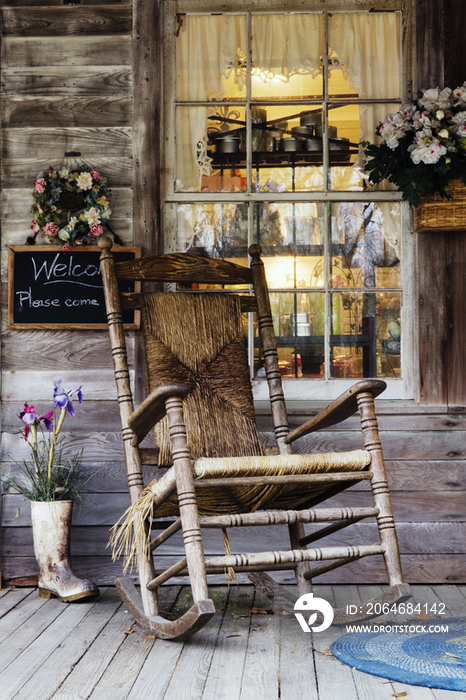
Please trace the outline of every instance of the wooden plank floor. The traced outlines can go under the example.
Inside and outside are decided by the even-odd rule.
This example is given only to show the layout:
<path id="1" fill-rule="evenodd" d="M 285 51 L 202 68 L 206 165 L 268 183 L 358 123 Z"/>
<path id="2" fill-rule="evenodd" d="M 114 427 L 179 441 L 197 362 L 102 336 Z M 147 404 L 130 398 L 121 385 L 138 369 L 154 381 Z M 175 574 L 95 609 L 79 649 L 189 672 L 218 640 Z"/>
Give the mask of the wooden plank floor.
<path id="1" fill-rule="evenodd" d="M 328 651 L 330 643 L 347 630 L 335 626 L 321 633 L 303 634 L 293 614 L 272 614 L 271 603 L 252 587 L 243 585 L 228 587 L 216 586 L 211 591 L 217 612 L 211 622 L 195 636 L 183 643 L 156 640 L 136 626 L 113 588 L 102 589 L 100 598 L 92 603 L 64 604 L 55 599 L 47 601 L 40 598 L 36 589 L 20 588 L 0 591 L 0 700 L 182 700 L 316 700 L 390 700 L 401 695 L 409 700 L 460 700 L 466 693 L 430 689 L 396 683 L 356 671 L 335 659 Z M 413 587 L 415 602 L 432 606 L 444 602 L 447 617 L 466 616 L 466 585 L 417 586 Z M 363 602 L 383 591 L 381 586 L 334 585 L 315 587 L 315 595 L 323 597 L 337 607 Z M 188 589 L 184 587 L 164 587 L 161 608 L 178 616 L 191 604 Z M 382 619 L 403 619 L 392 615 Z"/>

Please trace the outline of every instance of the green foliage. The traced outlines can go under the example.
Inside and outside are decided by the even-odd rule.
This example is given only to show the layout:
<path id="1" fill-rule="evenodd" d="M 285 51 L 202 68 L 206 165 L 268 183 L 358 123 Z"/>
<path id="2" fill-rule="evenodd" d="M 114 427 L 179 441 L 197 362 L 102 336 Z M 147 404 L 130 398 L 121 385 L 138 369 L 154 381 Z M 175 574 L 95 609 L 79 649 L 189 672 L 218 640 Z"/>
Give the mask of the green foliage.
<path id="1" fill-rule="evenodd" d="M 24 460 L 21 470 L 25 479 L 25 484 L 4 473 L 3 477 L 5 482 L 19 494 L 32 501 L 47 501 L 80 500 L 80 493 L 86 482 L 78 485 L 78 475 L 82 457 L 82 450 L 69 460 L 67 464 L 63 464 L 61 447 L 56 454 L 56 458 L 52 467 L 50 478 L 48 469 L 49 451 L 50 444 L 45 440 L 40 442 L 33 459 L 34 467 Z"/>
<path id="2" fill-rule="evenodd" d="M 411 206 L 415 207 L 419 205 L 422 197 L 437 192 L 443 197 L 449 198 L 446 188 L 450 180 L 460 178 L 466 185 L 466 159 L 463 155 L 446 159 L 441 159 L 437 164 L 428 164 L 424 163 L 414 164 L 407 149 L 413 139 L 406 135 L 404 145 L 393 150 L 384 143 L 377 145 L 363 142 L 364 153 L 368 159 L 365 169 L 369 174 L 369 181 L 373 184 L 379 184 L 386 179 L 396 185 L 404 200 L 408 201 Z"/>

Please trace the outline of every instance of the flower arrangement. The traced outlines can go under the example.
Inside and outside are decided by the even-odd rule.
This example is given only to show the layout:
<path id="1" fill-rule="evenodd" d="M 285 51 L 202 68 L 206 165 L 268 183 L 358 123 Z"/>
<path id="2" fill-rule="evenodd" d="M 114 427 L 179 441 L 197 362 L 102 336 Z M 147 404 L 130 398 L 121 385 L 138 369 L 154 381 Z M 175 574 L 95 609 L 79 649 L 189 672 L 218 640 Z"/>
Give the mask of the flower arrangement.
<path id="1" fill-rule="evenodd" d="M 443 197 L 450 198 L 445 189 L 450 180 L 460 178 L 466 184 L 466 82 L 455 90 L 434 88 L 419 92 L 415 102 L 402 105 L 399 111 L 389 114 L 385 121 L 377 127 L 376 132 L 382 139 L 382 143 L 378 145 L 363 142 L 364 152 L 368 160 L 364 169 L 369 173 L 369 181 L 376 185 L 386 179 L 395 184 L 402 193 L 403 198 L 415 207 L 419 205 L 423 196 L 438 193 Z"/>
<path id="2" fill-rule="evenodd" d="M 33 215 L 31 226 L 35 237 L 42 230 L 48 243 L 61 244 L 65 250 L 70 250 L 73 245 L 79 246 L 93 243 L 104 231 L 104 227 L 111 215 L 110 202 L 111 192 L 108 187 L 107 179 L 97 171 L 84 166 L 80 166 L 73 169 L 63 167 L 57 170 L 50 166 L 46 171 L 39 172 L 32 195 L 34 202 L 30 210 Z"/>
<path id="3" fill-rule="evenodd" d="M 24 424 L 24 429 L 19 431 L 31 449 L 32 463 L 24 460 L 24 472 L 29 484 L 25 486 L 6 474 L 5 479 L 13 489 L 30 501 L 49 501 L 74 500 L 78 498 L 83 485 L 77 485 L 76 480 L 77 472 L 82 456 L 82 450 L 65 464 L 62 463 L 62 446 L 59 438 L 65 419 L 67 415 L 74 417 L 75 413 L 72 397 L 76 393 L 79 403 L 83 401 L 82 385 L 75 390 L 71 391 L 65 389 L 61 380 L 55 380 L 54 384 L 53 399 L 53 408 L 43 415 L 36 413 L 35 407 L 26 402 L 18 416 Z"/>

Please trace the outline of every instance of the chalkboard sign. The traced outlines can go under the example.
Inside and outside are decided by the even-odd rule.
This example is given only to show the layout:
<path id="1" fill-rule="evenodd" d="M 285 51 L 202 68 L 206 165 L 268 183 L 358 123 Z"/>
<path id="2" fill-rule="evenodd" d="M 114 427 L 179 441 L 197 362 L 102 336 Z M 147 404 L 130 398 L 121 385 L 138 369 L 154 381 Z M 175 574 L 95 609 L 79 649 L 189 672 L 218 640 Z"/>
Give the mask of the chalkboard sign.
<path id="1" fill-rule="evenodd" d="M 92 246 L 64 251 L 60 246 L 11 246 L 9 250 L 9 278 L 8 327 L 18 329 L 107 329 L 106 314 L 102 279 L 100 269 L 100 248 Z M 140 257 L 142 250 L 138 247 L 115 246 L 112 250 L 117 263 Z M 127 309 L 122 312 L 125 328 L 137 328 L 139 324 L 139 312 Z M 120 292 L 140 292 L 140 283 L 125 280 L 120 283 Z"/>

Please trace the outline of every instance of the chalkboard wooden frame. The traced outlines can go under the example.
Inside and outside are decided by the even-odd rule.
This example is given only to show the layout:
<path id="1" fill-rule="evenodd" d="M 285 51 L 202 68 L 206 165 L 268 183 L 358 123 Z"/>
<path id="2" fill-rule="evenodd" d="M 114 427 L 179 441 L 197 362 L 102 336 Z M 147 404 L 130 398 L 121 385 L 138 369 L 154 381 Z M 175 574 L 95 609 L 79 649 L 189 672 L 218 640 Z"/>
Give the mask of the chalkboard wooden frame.
<path id="1" fill-rule="evenodd" d="M 107 329 L 103 292 L 99 285 L 85 284 L 80 281 L 69 281 L 61 278 L 75 274 L 78 279 L 89 272 L 89 276 L 95 277 L 100 266 L 101 249 L 97 246 L 88 246 L 65 251 L 59 246 L 49 245 L 9 246 L 8 281 L 8 329 L 29 330 L 49 329 L 54 330 L 90 330 Z M 60 289 L 57 293 L 57 286 L 53 287 L 54 293 L 47 299 L 33 298 L 39 276 L 48 280 L 45 284 L 62 283 L 70 292 L 63 297 Z M 113 246 L 112 250 L 117 261 L 122 258 L 122 254 L 132 254 L 134 259 L 141 257 L 141 247 L 121 246 Z M 138 329 L 140 325 L 140 311 L 126 309 L 122 312 L 132 320 L 124 323 L 125 329 Z M 81 299 L 74 291 L 73 285 L 82 286 L 83 290 L 90 286 L 92 299 L 82 299 L 80 305 L 75 303 Z M 73 320 L 73 308 L 78 316 L 84 314 L 83 305 L 87 315 L 96 315 L 100 320 L 96 322 L 85 322 Z M 51 320 L 36 322 L 30 320 L 31 308 L 38 308 L 41 316 L 50 316 Z M 131 282 L 123 291 L 133 291 L 137 293 L 141 291 L 141 282 Z M 20 261 L 26 263 L 30 261 L 30 268 L 24 271 L 24 276 L 19 280 L 18 265 Z M 38 255 L 41 260 L 40 266 L 32 260 Z M 24 301 L 25 319 L 20 316 Z M 56 320 L 65 312 L 67 319 Z M 82 265 L 82 261 L 87 261 L 87 268 Z M 26 290 L 21 288 L 28 284 Z M 77 259 L 81 255 L 81 263 Z M 65 298 L 73 295 L 73 299 Z M 28 283 L 28 273 L 31 281 Z M 48 265 L 43 263 L 48 260 Z"/>

